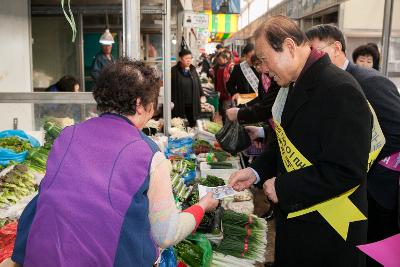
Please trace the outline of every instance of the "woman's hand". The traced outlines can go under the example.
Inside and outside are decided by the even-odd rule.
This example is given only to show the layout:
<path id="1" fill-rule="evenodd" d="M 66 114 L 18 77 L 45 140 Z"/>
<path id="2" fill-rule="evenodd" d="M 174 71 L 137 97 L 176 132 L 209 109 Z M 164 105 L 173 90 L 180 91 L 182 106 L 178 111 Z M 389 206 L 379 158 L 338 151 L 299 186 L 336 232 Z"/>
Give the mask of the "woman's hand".
<path id="1" fill-rule="evenodd" d="M 209 192 L 208 194 L 201 198 L 198 204 L 199 205 L 202 207 L 205 212 L 211 211 L 215 209 L 218 205 L 219 204 L 219 200 L 218 200 L 213 197 L 213 193 Z"/>

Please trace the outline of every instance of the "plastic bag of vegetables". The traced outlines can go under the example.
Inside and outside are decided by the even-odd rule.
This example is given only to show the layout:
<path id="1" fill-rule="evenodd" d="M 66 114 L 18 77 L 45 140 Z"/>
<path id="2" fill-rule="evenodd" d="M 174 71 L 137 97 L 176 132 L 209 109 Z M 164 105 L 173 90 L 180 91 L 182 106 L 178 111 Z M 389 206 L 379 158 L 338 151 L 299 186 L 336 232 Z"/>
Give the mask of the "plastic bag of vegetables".
<path id="1" fill-rule="evenodd" d="M 174 247 L 176 252 L 177 258 L 188 266 L 193 267 L 209 267 L 211 263 L 212 259 L 212 249 L 211 244 L 205 236 L 205 235 L 198 233 L 190 236 L 178 244 Z"/>
<path id="2" fill-rule="evenodd" d="M 11 161 L 19 163 L 25 161 L 29 150 L 33 147 L 39 147 L 40 143 L 34 137 L 30 136 L 21 130 L 8 130 L 0 132 L 0 165 L 8 165 Z"/>
<path id="3" fill-rule="evenodd" d="M 210 242 L 206 237 L 204 234 L 199 233 L 195 233 L 195 234 L 189 236 L 187 239 L 193 242 L 203 250 L 203 255 L 202 259 L 201 264 L 202 267 L 209 267 L 211 263 L 212 259 L 212 247 Z"/>

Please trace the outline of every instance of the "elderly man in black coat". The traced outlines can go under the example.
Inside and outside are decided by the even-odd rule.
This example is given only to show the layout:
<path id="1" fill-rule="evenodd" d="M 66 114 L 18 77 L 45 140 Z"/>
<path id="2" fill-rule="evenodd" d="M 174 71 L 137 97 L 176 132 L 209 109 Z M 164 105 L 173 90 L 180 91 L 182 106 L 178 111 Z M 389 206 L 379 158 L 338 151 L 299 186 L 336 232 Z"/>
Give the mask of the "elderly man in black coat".
<path id="1" fill-rule="evenodd" d="M 305 35 L 293 21 L 286 17 L 278 16 L 269 19 L 261 25 L 255 34 L 257 56 L 269 67 L 269 73 L 279 85 L 287 88 L 281 88 L 272 110 L 275 126 L 276 136 L 268 148 L 250 167 L 234 173 L 230 178 L 230 185 L 239 190 L 249 187 L 254 183 L 263 183 L 264 191 L 270 200 L 276 203 L 276 221 L 275 266 L 336 266 L 365 266 L 365 257 L 355 246 L 366 242 L 367 226 L 366 218 L 367 206 L 366 180 L 369 154 L 371 146 L 372 114 L 357 82 L 346 72 L 333 65 L 328 56 L 310 48 Z M 348 228 L 344 226 L 344 233 L 337 224 L 338 221 L 350 223 Z M 346 212 L 353 214 L 353 219 L 347 218 Z M 330 217 L 326 214 L 337 214 Z M 303 210 L 311 206 L 311 210 Z M 348 207 L 343 207 L 344 201 Z"/>
<path id="2" fill-rule="evenodd" d="M 373 242 L 384 239 L 400 232 L 398 223 L 399 197 L 399 182 L 400 172 L 385 164 L 385 158 L 390 156 L 396 159 L 400 159 L 400 95 L 395 85 L 390 80 L 374 69 L 368 69 L 360 67 L 350 62 L 345 56 L 346 46 L 343 34 L 337 27 L 330 25 L 317 25 L 310 29 L 306 34 L 315 49 L 323 51 L 329 55 L 332 61 L 336 66 L 345 70 L 351 74 L 359 83 L 366 97 L 375 111 L 385 137 L 386 143 L 378 157 L 376 163 L 373 165 L 368 174 L 368 242 Z M 381 266 L 372 260 L 367 266 Z"/>

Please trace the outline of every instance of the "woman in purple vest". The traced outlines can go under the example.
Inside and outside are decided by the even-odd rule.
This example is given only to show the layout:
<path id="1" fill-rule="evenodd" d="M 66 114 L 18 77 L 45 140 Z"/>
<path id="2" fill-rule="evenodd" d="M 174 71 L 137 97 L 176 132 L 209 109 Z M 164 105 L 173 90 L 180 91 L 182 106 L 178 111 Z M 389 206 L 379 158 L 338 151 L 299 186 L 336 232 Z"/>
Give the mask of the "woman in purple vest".
<path id="1" fill-rule="evenodd" d="M 176 244 L 195 230 L 206 211 L 214 209 L 218 203 L 210 194 L 201 199 L 199 203 L 181 212 L 175 206 L 169 174 L 172 166 L 153 142 L 140 131 L 153 115 L 159 93 L 158 80 L 153 70 L 138 61 L 132 61 L 125 58 L 106 67 L 101 73 L 93 94 L 102 115 L 71 127 L 65 128 L 55 142 L 49 156 L 45 177 L 41 183 L 39 193 L 27 206 L 20 219 L 12 260 L 25 267 L 34 266 L 48 267 L 59 266 L 77 267 L 122 266 L 152 266 L 157 259 L 159 247 L 163 248 Z"/>

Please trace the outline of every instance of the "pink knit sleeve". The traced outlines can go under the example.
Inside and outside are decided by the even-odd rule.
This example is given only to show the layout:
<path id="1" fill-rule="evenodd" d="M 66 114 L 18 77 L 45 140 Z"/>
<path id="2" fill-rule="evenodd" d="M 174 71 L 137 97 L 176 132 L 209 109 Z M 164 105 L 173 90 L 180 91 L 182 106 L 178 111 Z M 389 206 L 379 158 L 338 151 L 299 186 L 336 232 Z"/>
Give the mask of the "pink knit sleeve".
<path id="1" fill-rule="evenodd" d="M 170 163 L 161 152 L 157 152 L 153 158 L 150 176 L 150 182 L 148 194 L 149 204 L 149 216 L 153 237 L 159 246 L 165 248 L 178 243 L 192 233 L 203 218 L 204 212 L 200 206 L 196 205 L 182 212 L 177 207 L 173 195 L 170 174 L 172 168 Z"/>

